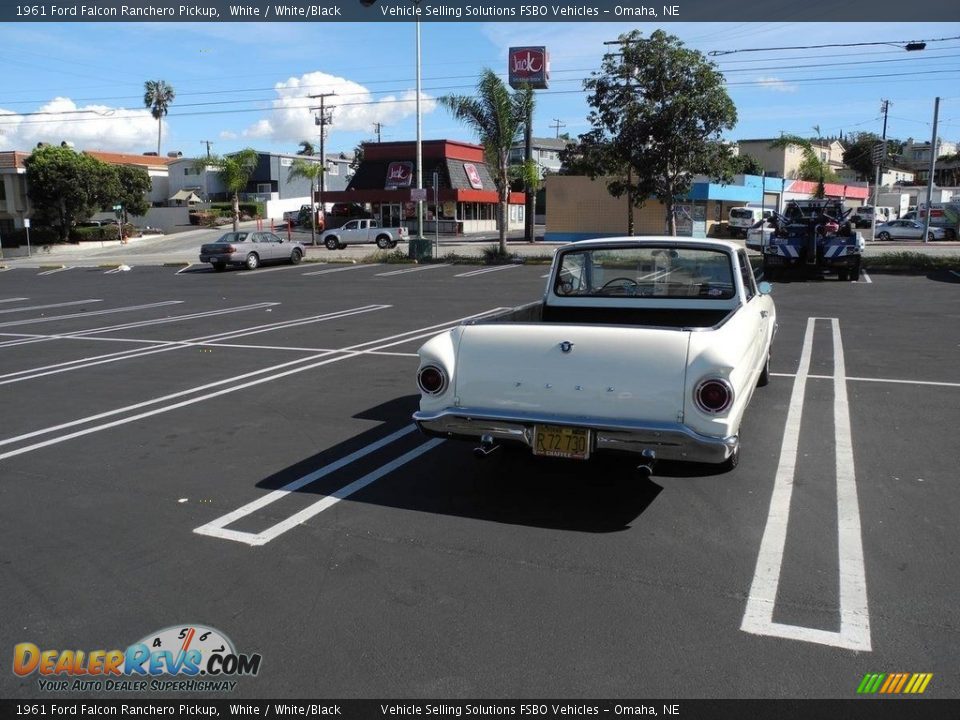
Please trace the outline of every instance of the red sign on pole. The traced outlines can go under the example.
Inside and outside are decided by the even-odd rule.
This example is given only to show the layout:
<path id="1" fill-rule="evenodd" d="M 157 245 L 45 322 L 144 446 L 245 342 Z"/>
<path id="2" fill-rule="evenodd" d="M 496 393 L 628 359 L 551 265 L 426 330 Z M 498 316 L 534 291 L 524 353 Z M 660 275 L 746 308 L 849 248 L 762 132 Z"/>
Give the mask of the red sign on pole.
<path id="1" fill-rule="evenodd" d="M 549 84 L 549 56 L 545 46 L 535 46 L 531 47 L 518 47 L 510 48 L 508 52 L 508 76 L 510 87 L 517 88 L 523 85 L 528 85 L 535 89 L 547 89 Z"/>

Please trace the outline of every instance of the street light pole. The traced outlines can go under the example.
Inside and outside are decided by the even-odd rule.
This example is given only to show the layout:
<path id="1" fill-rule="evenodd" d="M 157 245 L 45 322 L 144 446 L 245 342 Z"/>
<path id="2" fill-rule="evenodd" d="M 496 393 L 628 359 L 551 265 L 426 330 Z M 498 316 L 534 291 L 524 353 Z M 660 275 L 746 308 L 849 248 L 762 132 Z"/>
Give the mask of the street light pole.
<path id="1" fill-rule="evenodd" d="M 416 153 L 418 198 L 417 205 L 417 234 L 418 246 L 421 247 L 424 240 L 423 231 L 423 200 L 419 199 L 423 186 L 422 147 L 422 124 L 421 101 L 421 35 L 419 19 L 416 23 Z M 418 12 L 417 17 L 419 17 L 419 10 L 420 0 L 414 0 Z"/>

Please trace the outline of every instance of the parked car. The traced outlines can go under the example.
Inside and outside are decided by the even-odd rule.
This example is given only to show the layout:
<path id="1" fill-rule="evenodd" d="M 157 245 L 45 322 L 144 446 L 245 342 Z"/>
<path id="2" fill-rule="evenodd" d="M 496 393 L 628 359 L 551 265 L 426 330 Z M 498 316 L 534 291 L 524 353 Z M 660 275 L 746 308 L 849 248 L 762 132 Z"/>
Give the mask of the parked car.
<path id="1" fill-rule="evenodd" d="M 477 441 L 476 456 L 486 456 L 502 443 L 528 448 L 535 455 L 585 461 L 595 453 L 614 451 L 635 454 L 649 473 L 656 459 L 710 463 L 725 471 L 738 464 L 741 422 L 755 387 L 768 384 L 770 355 L 777 324 L 770 284 L 756 283 L 745 249 L 730 241 L 649 237 L 581 241 L 561 248 L 556 253 L 543 300 L 488 319 L 470 321 L 428 340 L 420 349 L 417 379 L 422 398 L 413 420 L 429 436 Z"/>
<path id="2" fill-rule="evenodd" d="M 915 220 L 896 220 L 876 225 L 876 235 L 874 239 L 884 241 L 894 239 L 908 239 L 919 240 L 923 239 L 924 224 Z M 928 231 L 927 240 L 943 240 L 947 238 L 947 230 L 942 227 L 931 226 Z"/>
<path id="3" fill-rule="evenodd" d="M 750 227 L 747 231 L 745 244 L 747 248 L 760 251 L 764 246 L 768 244 L 775 231 L 775 227 L 769 220 L 765 220 Z"/>
<path id="4" fill-rule="evenodd" d="M 210 262 L 215 271 L 223 271 L 227 265 L 243 266 L 250 270 L 255 269 L 263 263 L 274 262 L 289 262 L 297 265 L 305 255 L 302 243 L 287 241 L 271 232 L 257 232 L 241 231 L 226 233 L 213 243 L 204 244 L 200 251 L 200 262 Z"/>

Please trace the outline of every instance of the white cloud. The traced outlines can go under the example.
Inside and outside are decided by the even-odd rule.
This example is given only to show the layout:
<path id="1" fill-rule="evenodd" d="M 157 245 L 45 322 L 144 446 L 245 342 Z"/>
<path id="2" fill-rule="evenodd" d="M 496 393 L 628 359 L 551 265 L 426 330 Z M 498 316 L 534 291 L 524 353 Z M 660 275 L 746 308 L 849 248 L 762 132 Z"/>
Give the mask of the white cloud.
<path id="1" fill-rule="evenodd" d="M 222 140 L 234 140 L 238 137 L 237 133 L 230 131 L 221 131 L 219 134 L 219 138 Z"/>
<path id="2" fill-rule="evenodd" d="M 242 132 L 245 137 L 270 139 L 275 142 L 295 142 L 316 137 L 319 131 L 314 119 L 316 114 L 308 108 L 319 106 L 319 99 L 308 96 L 331 92 L 336 94 L 326 99 L 326 105 L 333 108 L 330 131 L 359 132 L 371 132 L 374 123 L 381 122 L 391 124 L 415 114 L 416 94 L 414 90 L 374 98 L 371 91 L 358 83 L 322 72 L 312 72 L 277 83 L 274 88 L 278 96 L 268 117 L 260 120 Z M 421 94 L 421 113 L 431 113 L 437 106 L 435 98 Z"/>
<path id="3" fill-rule="evenodd" d="M 157 122 L 147 109 L 126 109 L 94 104 L 79 106 L 69 98 L 57 97 L 26 115 L 0 108 L 0 148 L 29 151 L 40 142 L 58 144 L 64 141 L 72 142 L 78 149 L 100 149 L 109 151 L 141 153 L 157 146 Z M 168 128 L 164 120 L 164 136 Z"/>
<path id="4" fill-rule="evenodd" d="M 769 77 L 761 76 L 756 79 L 756 83 L 762 88 L 778 92 L 796 92 L 798 88 L 794 85 L 788 83 L 781 79 L 774 77 Z"/>

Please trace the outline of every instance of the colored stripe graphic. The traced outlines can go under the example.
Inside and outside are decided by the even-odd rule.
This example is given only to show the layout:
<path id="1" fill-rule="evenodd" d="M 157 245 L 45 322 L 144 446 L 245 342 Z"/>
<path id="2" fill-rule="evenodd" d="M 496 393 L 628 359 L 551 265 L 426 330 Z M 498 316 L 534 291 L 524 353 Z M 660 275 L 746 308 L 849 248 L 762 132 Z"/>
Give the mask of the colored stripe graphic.
<path id="1" fill-rule="evenodd" d="M 876 693 L 883 694 L 923 694 L 933 677 L 933 673 L 866 673 L 857 689 L 857 694 L 872 694 Z"/>

